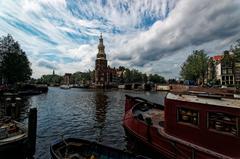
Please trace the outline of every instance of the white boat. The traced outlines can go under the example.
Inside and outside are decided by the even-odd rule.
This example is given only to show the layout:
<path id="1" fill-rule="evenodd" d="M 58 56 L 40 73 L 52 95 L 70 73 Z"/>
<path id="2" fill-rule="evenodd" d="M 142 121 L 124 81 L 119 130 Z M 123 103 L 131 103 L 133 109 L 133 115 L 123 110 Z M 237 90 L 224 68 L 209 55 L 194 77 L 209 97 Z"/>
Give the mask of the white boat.
<path id="1" fill-rule="evenodd" d="M 169 91 L 170 90 L 170 86 L 166 85 L 157 85 L 156 88 L 157 91 Z"/>
<path id="2" fill-rule="evenodd" d="M 234 98 L 240 99 L 240 94 L 234 94 Z"/>
<path id="3" fill-rule="evenodd" d="M 60 88 L 63 89 L 69 89 L 72 88 L 68 85 L 61 85 Z"/>

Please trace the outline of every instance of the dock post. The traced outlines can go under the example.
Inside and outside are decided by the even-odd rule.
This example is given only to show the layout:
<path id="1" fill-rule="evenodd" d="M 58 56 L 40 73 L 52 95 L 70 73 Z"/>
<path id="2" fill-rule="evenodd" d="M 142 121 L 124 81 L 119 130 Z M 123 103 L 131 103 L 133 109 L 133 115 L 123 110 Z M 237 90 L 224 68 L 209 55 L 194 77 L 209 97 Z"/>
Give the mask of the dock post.
<path id="1" fill-rule="evenodd" d="M 37 108 L 30 108 L 28 123 L 28 154 L 29 156 L 33 156 L 35 154 L 36 146 L 36 139 L 37 123 Z"/>

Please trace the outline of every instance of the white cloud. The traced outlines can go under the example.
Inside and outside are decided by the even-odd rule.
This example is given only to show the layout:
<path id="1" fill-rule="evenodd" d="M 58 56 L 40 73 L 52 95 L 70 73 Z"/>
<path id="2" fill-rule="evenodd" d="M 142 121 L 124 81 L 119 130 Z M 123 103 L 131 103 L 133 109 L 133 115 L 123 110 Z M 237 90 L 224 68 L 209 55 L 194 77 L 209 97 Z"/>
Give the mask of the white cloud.
<path id="1" fill-rule="evenodd" d="M 16 1 L 11 0 L 7 1 L 0 1 L 0 34 L 5 35 L 10 32 L 27 53 L 32 64 L 34 77 L 38 77 L 43 73 L 51 72 L 52 70 L 39 66 L 39 61 L 44 61 L 51 65 L 55 65 L 62 74 L 65 72 L 73 72 L 94 69 L 95 59 L 97 51 L 98 36 L 100 32 L 103 32 L 105 46 L 110 65 L 115 66 L 124 65 L 133 67 L 146 72 L 159 73 L 168 77 L 175 77 L 179 70 L 181 64 L 194 49 L 206 49 L 210 55 L 219 53 L 230 46 L 240 35 L 240 2 L 236 0 L 204 0 L 200 1 L 186 0 L 145 0 L 141 1 L 135 0 L 131 1 L 123 0 L 107 1 L 103 6 L 101 1 L 75 1 L 55 0 L 22 0 Z M 48 59 L 44 55 L 53 54 L 59 58 L 58 62 Z M 71 62 L 64 61 L 65 58 L 76 59 Z"/>
<path id="2" fill-rule="evenodd" d="M 163 75 L 174 77 L 180 68 L 171 67 L 175 62 L 179 67 L 188 56 L 182 56 L 183 54 L 188 55 L 195 49 L 203 49 L 215 51 L 222 51 L 237 39 L 240 37 L 240 5 L 240 1 L 235 1 L 223 0 L 220 2 L 216 0 L 209 1 L 207 0 L 198 1 L 186 0 L 181 0 L 176 6 L 165 20 L 156 22 L 150 29 L 137 35 L 135 38 L 129 40 L 125 46 L 121 48 L 121 53 L 117 54 L 115 58 L 121 59 L 124 57 L 128 57 L 129 59 L 126 63 L 133 66 L 138 66 L 139 65 L 142 70 L 149 70 L 147 63 L 153 63 L 149 66 L 156 72 L 163 72 Z M 186 50 L 190 50 L 188 54 L 185 53 Z M 158 71 L 160 67 L 162 71 Z M 213 48 L 219 48 L 214 50 Z M 215 53 L 219 55 L 219 52 Z"/>

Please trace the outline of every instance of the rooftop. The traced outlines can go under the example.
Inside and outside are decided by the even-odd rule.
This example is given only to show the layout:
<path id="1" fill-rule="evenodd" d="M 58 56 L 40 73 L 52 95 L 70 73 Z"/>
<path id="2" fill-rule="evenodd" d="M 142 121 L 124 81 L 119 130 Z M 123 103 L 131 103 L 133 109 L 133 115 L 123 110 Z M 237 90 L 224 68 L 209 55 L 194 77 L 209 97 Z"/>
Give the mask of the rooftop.
<path id="1" fill-rule="evenodd" d="M 170 93 L 168 93 L 166 97 L 168 99 L 183 101 L 187 102 L 198 103 L 212 105 L 224 107 L 237 108 L 239 108 L 240 110 L 240 100 L 236 99 L 222 98 L 216 99 L 218 98 L 214 98 L 214 96 L 209 96 L 209 98 L 206 97 L 206 95 L 202 96 L 192 95 L 188 95 L 182 94 L 182 95 Z"/>
<path id="2" fill-rule="evenodd" d="M 215 61 L 220 61 L 222 59 L 223 55 L 215 55 L 217 56 L 214 56 L 211 58 Z"/>

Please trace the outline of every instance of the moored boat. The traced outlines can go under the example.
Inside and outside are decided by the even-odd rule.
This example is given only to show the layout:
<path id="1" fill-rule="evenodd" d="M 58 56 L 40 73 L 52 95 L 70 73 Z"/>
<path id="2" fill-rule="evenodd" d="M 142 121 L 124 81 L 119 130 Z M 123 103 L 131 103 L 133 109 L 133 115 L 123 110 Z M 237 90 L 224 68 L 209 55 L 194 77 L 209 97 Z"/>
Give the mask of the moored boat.
<path id="1" fill-rule="evenodd" d="M 10 152 L 21 151 L 21 150 L 26 142 L 27 140 L 27 129 L 24 124 L 23 124 L 5 117 L 0 120 L 0 155 L 5 155 Z"/>
<path id="2" fill-rule="evenodd" d="M 36 90 L 26 90 L 24 91 L 19 91 L 18 94 L 20 96 L 25 96 L 38 95 L 44 93 L 42 91 Z"/>
<path id="3" fill-rule="evenodd" d="M 51 155 L 52 159 L 102 159 L 147 159 L 146 157 L 140 156 L 135 156 L 129 153 L 114 148 L 99 144 L 100 143 L 93 142 L 86 140 L 82 139 L 70 138 L 66 138 L 51 145 L 50 148 Z"/>
<path id="4" fill-rule="evenodd" d="M 229 99 L 219 96 L 203 94 L 177 94 L 169 93 L 165 98 L 165 102 L 164 106 L 152 103 L 143 99 L 129 96 L 126 96 L 125 113 L 123 120 L 123 125 L 125 130 L 142 142 L 146 146 L 155 150 L 168 158 L 172 158 L 183 159 L 187 158 L 196 159 L 231 158 L 240 158 L 240 153 L 239 149 L 240 145 L 240 101 L 235 99 Z"/>
<path id="5" fill-rule="evenodd" d="M 234 96 L 234 98 L 239 99 L 240 99 L 240 94 L 239 93 L 237 94 L 232 95 Z"/>
<path id="6" fill-rule="evenodd" d="M 69 89 L 72 88 L 68 85 L 61 85 L 60 88 L 63 89 Z"/>

